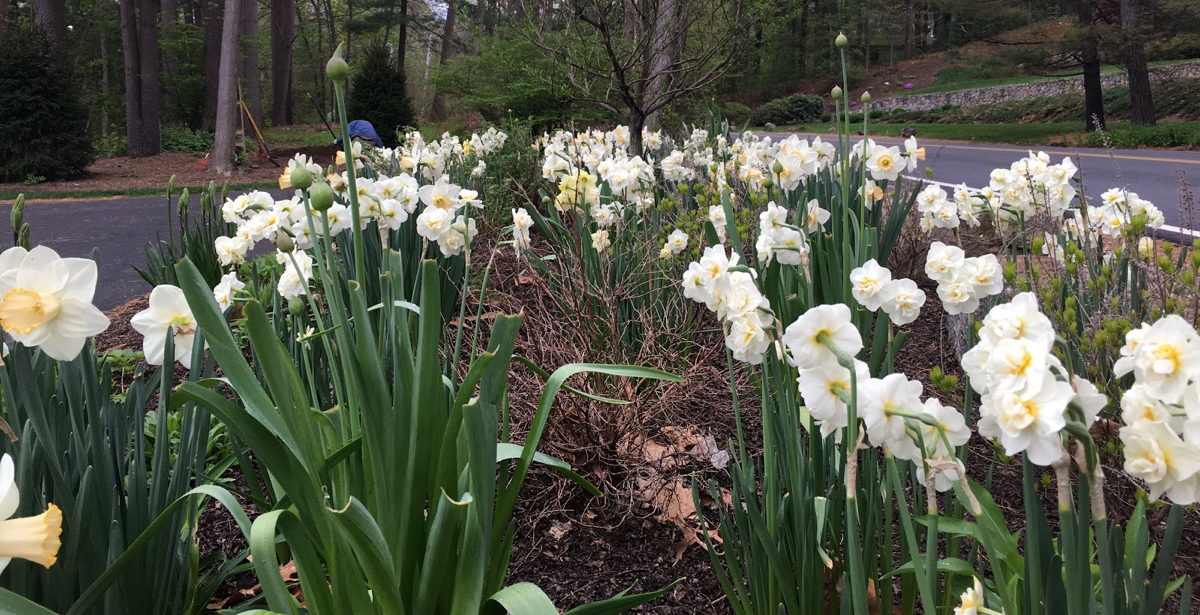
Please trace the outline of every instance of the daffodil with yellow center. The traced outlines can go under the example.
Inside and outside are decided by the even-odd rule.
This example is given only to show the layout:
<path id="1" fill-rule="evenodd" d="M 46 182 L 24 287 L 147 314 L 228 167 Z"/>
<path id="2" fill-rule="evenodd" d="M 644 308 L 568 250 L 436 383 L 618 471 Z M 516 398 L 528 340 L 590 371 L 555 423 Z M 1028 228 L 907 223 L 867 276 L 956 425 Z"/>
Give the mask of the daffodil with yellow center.
<path id="1" fill-rule="evenodd" d="M 12 457 L 6 453 L 0 460 L 0 573 L 4 570 L 13 558 L 28 560 L 48 568 L 56 562 L 62 528 L 62 512 L 56 505 L 49 504 L 46 511 L 36 516 L 19 518 L 11 518 L 18 508 L 20 497 L 15 481 L 15 471 Z"/>
<path id="2" fill-rule="evenodd" d="M 29 252 L 17 246 L 0 254 L 0 327 L 18 342 L 30 347 L 38 347 L 50 357 L 62 361 L 72 360 L 78 355 L 87 338 L 106 330 L 109 320 L 91 304 L 97 280 L 96 262 L 86 259 L 62 259 L 51 249 L 40 245 Z"/>
<path id="3" fill-rule="evenodd" d="M 161 285 L 152 290 L 148 309 L 138 313 L 130 321 L 132 327 L 144 336 L 143 348 L 147 364 L 163 366 L 165 358 L 166 339 L 169 332 L 173 335 L 174 349 L 173 361 L 177 361 L 186 368 L 190 368 L 190 363 L 196 330 L 196 321 L 181 289 L 170 285 Z"/>

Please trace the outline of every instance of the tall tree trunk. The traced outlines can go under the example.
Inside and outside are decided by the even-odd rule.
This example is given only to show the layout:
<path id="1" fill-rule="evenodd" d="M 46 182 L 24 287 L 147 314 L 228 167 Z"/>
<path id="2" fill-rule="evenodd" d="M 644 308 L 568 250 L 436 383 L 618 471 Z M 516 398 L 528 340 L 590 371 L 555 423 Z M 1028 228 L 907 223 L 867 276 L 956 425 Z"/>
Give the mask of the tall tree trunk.
<path id="1" fill-rule="evenodd" d="M 408 10 L 408 0 L 400 0 L 400 7 L 399 35 L 397 46 L 397 66 L 403 71 L 405 69 L 408 41 L 408 21 L 409 17 Z"/>
<path id="2" fill-rule="evenodd" d="M 176 37 L 179 15 L 178 6 L 175 0 L 161 0 L 161 15 L 163 39 L 172 40 Z M 164 73 L 169 77 L 178 77 L 178 59 L 175 53 L 168 51 L 164 51 L 163 56 Z"/>
<path id="3" fill-rule="evenodd" d="M 64 49 L 67 30 L 66 26 L 64 0 L 35 0 L 34 11 L 36 22 L 46 33 L 54 49 L 60 52 Z"/>
<path id="4" fill-rule="evenodd" d="M 904 41 L 905 53 L 905 57 L 909 58 L 914 55 L 916 36 L 915 6 L 915 0 L 907 0 L 905 14 L 905 37 Z"/>
<path id="5" fill-rule="evenodd" d="M 680 0 L 660 0 L 651 28 L 654 39 L 647 51 L 652 54 L 649 67 L 650 80 L 642 102 L 647 106 L 655 109 L 644 118 L 644 124 L 652 128 L 661 123 L 662 109 L 658 103 L 673 85 L 669 70 L 673 62 L 679 59 L 680 48 L 673 36 L 682 38 L 683 34 L 677 31 L 685 10 Z M 633 150 L 636 155 L 640 155 L 641 151 Z M 640 127 L 637 132 L 640 140 Z M 632 134 L 633 128 L 631 124 L 630 129 Z"/>
<path id="6" fill-rule="evenodd" d="M 120 0 L 120 10 L 125 66 L 126 139 L 128 156 L 133 158 L 157 155 L 161 148 L 160 134 L 158 55 L 157 35 L 158 7 L 156 0 Z"/>
<path id="7" fill-rule="evenodd" d="M 272 72 L 272 122 L 276 127 L 293 124 L 292 52 L 295 35 L 295 7 L 294 0 L 272 0 L 271 10 Z"/>
<path id="8" fill-rule="evenodd" d="M 1082 30 L 1081 47 L 1081 60 L 1083 71 L 1085 98 L 1085 116 L 1086 130 L 1090 132 L 1105 129 L 1104 108 L 1098 49 L 1098 36 L 1096 30 L 1093 0 L 1079 0 L 1079 25 Z"/>
<path id="9" fill-rule="evenodd" d="M 234 143 L 238 113 L 237 95 L 239 40 L 242 1 L 232 0 L 226 3 L 223 22 L 218 85 L 218 94 L 214 144 L 211 157 L 211 167 L 214 172 L 229 175 L 233 166 Z"/>
<path id="10" fill-rule="evenodd" d="M 1140 20 L 1140 9 L 1138 0 L 1120 0 L 1120 17 L 1125 46 L 1125 61 L 1131 100 L 1131 121 L 1134 126 L 1154 126 L 1156 119 L 1147 64 L 1144 52 L 1143 37 Z"/>
<path id="11" fill-rule="evenodd" d="M 240 71 L 243 97 L 250 114 L 254 121 L 261 130 L 263 126 L 263 121 L 261 93 L 261 77 L 259 69 L 259 27 L 257 2 L 247 2 L 241 11 L 241 38 L 243 42 Z"/>
<path id="12" fill-rule="evenodd" d="M 212 131 L 216 124 L 218 93 L 218 85 L 216 76 L 219 75 L 222 43 L 223 19 L 225 0 L 200 0 L 202 4 L 202 10 L 204 33 L 204 65 L 206 74 L 202 124 L 201 129 L 207 131 Z"/>
<path id="13" fill-rule="evenodd" d="M 447 0 L 447 14 L 442 37 L 442 44 L 439 65 L 445 66 L 453 53 L 453 36 L 456 19 L 457 7 L 457 0 Z M 441 121 L 447 119 L 447 114 L 445 106 L 445 96 L 440 90 L 435 93 L 431 109 L 431 116 L 436 121 Z"/>
<path id="14" fill-rule="evenodd" d="M 9 23 L 10 3 L 6 0 L 0 0 L 0 37 L 6 34 L 8 29 Z"/>

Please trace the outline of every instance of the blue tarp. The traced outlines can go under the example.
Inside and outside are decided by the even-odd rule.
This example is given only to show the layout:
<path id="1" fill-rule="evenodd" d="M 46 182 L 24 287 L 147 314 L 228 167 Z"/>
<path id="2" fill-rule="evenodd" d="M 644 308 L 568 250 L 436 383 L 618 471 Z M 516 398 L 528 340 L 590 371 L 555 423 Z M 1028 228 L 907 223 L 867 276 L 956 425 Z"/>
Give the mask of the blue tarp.
<path id="1" fill-rule="evenodd" d="M 363 120 L 353 120 L 348 123 L 348 130 L 351 139 L 363 139 L 372 141 L 376 147 L 383 147 L 382 139 L 378 135 L 370 122 Z M 339 137 L 334 141 L 341 144 L 341 138 Z"/>

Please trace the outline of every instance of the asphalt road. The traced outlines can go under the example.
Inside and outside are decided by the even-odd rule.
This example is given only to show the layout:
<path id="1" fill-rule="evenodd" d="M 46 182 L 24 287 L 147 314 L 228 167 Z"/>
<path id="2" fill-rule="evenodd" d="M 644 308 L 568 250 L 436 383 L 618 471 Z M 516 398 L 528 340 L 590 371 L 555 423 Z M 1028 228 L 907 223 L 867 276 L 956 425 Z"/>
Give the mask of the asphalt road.
<path id="1" fill-rule="evenodd" d="M 54 249 L 63 257 L 89 257 L 95 248 L 98 255 L 99 279 L 94 300 L 95 305 L 102 310 L 108 310 L 130 299 L 149 292 L 151 288 L 132 267 L 145 268 L 145 242 L 168 237 L 167 200 L 162 196 L 71 201 L 26 201 L 23 220 L 31 225 L 31 245 L 45 245 Z M 12 202 L 4 202 L 0 207 L 0 251 L 13 245 L 8 223 Z M 199 195 L 192 195 L 190 210 L 193 215 L 199 210 Z M 178 217 L 175 213 L 175 197 L 170 205 L 173 224 L 178 225 Z M 272 191 L 278 198 L 283 191 Z"/>
<path id="2" fill-rule="evenodd" d="M 165 197 L 139 197 L 73 201 L 26 202 L 25 220 L 31 224 L 32 244 L 50 246 L 65 257 L 88 257 L 94 249 L 98 250 L 99 280 L 94 303 L 105 311 L 151 289 L 132 268 L 145 264 L 144 249 L 147 241 L 167 234 L 167 206 Z M 1141 150 L 1112 150 L 1043 148 L 1056 163 L 1062 156 L 1071 156 L 1081 170 L 1088 193 L 1093 199 L 1110 187 L 1124 187 L 1151 201 L 1163 211 L 1168 225 L 1192 228 L 1181 179 L 1200 183 L 1200 152 Z M 954 142 L 926 139 L 920 140 L 927 152 L 926 166 L 933 169 L 933 180 L 953 185 L 965 183 L 972 188 L 984 185 L 992 168 L 1006 167 L 1030 150 L 1025 147 Z M 7 229 L 11 203 L 0 204 L 0 249 L 12 245 Z M 877 143 L 899 144 L 899 139 L 877 138 Z M 199 209 L 199 196 L 193 196 L 192 213 Z M 787 133 L 765 133 L 777 139 Z M 1194 226 L 1200 227 L 1200 216 Z M 284 191 L 274 191 L 279 197 Z"/>
<path id="3" fill-rule="evenodd" d="M 933 181 L 954 185 L 964 183 L 969 187 L 978 188 L 987 184 L 990 172 L 996 168 L 1008 168 L 1015 160 L 1028 155 L 1029 151 L 1044 151 L 1051 156 L 1052 163 L 1057 163 L 1065 156 L 1070 156 L 1079 168 L 1089 200 L 1098 200 L 1101 192 L 1114 187 L 1124 188 L 1155 204 L 1164 214 L 1167 225 L 1190 228 L 1200 228 L 1200 211 L 1192 211 L 1194 203 L 1189 204 L 1183 192 L 1191 193 L 1194 185 L 1200 184 L 1200 152 L 1152 150 L 1108 150 L 1088 148 L 1073 148 L 1035 147 L 968 143 L 919 138 L 919 143 L 926 148 L 925 167 L 931 168 Z M 902 139 L 882 137 L 872 137 L 878 144 L 901 145 Z M 777 139 L 785 138 L 789 133 L 757 133 Z M 795 133 L 810 140 L 817 133 Z M 919 168 L 913 176 L 924 178 Z M 828 140 L 832 135 L 822 134 L 823 140 Z"/>

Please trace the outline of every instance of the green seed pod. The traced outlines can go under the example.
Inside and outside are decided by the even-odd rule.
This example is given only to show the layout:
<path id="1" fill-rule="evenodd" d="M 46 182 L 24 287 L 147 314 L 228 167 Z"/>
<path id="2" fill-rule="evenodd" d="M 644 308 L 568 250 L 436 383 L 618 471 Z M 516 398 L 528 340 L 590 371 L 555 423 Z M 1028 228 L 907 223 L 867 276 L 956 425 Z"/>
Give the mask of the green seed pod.
<path id="1" fill-rule="evenodd" d="M 294 316 L 298 316 L 304 313 L 305 309 L 304 302 L 297 297 L 290 297 L 288 303 L 288 313 Z"/>
<path id="2" fill-rule="evenodd" d="M 327 63 L 326 70 L 327 76 L 336 83 L 341 84 L 345 82 L 349 74 L 349 67 L 343 57 L 345 44 L 341 43 L 337 48 L 332 56 Z"/>
<path id="3" fill-rule="evenodd" d="M 297 165 L 292 171 L 290 175 L 290 181 L 293 187 L 299 190 L 307 190 L 313 185 L 313 178 L 311 172 L 303 166 Z"/>
<path id="4" fill-rule="evenodd" d="M 334 194 L 330 186 L 324 182 L 315 182 L 310 191 L 310 200 L 312 209 L 316 211 L 326 211 L 332 207 L 334 200 Z"/>

